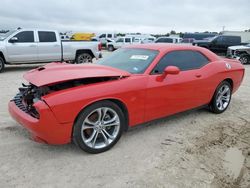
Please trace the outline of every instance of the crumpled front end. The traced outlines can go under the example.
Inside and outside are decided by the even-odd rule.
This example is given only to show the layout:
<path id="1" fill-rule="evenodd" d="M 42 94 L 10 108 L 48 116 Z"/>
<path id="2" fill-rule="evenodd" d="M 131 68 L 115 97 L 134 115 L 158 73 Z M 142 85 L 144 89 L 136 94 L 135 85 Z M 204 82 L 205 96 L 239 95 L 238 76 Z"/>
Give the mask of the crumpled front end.
<path id="1" fill-rule="evenodd" d="M 9 102 L 9 112 L 14 119 L 24 127 L 31 133 L 34 140 L 37 141 L 46 143 L 51 144 L 65 144 L 70 142 L 71 140 L 72 123 L 68 123 L 62 124 L 58 122 L 53 113 L 47 104 L 40 98 L 41 94 L 39 89 L 33 85 L 29 85 L 18 89 L 19 93 Z"/>

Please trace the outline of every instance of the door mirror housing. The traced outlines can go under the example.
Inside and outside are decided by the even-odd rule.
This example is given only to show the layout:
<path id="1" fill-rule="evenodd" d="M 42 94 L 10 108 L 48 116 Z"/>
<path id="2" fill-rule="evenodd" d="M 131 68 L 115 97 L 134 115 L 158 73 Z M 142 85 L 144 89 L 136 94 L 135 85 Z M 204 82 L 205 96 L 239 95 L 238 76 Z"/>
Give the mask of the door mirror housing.
<path id="1" fill-rule="evenodd" d="M 163 74 L 166 76 L 166 75 L 171 74 L 169 75 L 174 75 L 179 74 L 180 70 L 178 67 L 174 66 L 167 66 L 165 69 Z"/>
<path id="2" fill-rule="evenodd" d="M 10 39 L 9 40 L 10 43 L 14 43 L 18 41 L 18 38 L 17 37 L 13 37 Z"/>
<path id="3" fill-rule="evenodd" d="M 162 75 L 158 77 L 157 76 L 157 81 L 163 81 L 167 75 L 175 75 L 179 74 L 180 70 L 178 67 L 174 66 L 169 66 L 167 67 L 166 67 Z"/>

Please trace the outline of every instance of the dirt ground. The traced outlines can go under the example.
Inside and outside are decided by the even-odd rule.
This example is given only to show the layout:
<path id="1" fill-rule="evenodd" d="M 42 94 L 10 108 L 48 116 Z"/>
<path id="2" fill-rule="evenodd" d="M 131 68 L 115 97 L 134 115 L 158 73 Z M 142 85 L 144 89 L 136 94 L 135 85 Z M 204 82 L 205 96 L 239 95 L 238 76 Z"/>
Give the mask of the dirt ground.
<path id="1" fill-rule="evenodd" d="M 213 114 L 205 109 L 187 112 L 140 126 L 125 133 L 117 144 L 107 152 L 96 155 L 87 154 L 72 144 L 56 146 L 41 144 L 32 141 L 28 132 L 10 117 L 7 110 L 8 101 L 17 93 L 17 89 L 23 81 L 22 77 L 23 73 L 38 65 L 8 66 L 5 72 L 0 74 L 0 187 L 74 187 L 182 187 L 239 187 L 250 188 L 250 66 L 246 66 L 246 76 L 240 89 L 233 95 L 231 103 L 228 109 L 225 113 L 218 115 Z"/>

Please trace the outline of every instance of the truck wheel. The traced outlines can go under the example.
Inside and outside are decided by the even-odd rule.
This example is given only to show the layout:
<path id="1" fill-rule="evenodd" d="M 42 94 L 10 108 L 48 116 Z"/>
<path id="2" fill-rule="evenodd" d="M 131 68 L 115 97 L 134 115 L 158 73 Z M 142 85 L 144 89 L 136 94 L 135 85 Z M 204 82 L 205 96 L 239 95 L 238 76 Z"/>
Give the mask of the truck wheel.
<path id="1" fill-rule="evenodd" d="M 93 57 L 88 53 L 82 53 L 78 55 L 76 59 L 76 64 L 91 63 L 92 63 L 92 61 Z"/>
<path id="2" fill-rule="evenodd" d="M 250 56 L 246 55 L 244 55 L 240 56 L 240 59 L 239 59 L 242 64 L 249 64 L 250 62 Z"/>
<path id="3" fill-rule="evenodd" d="M 4 60 L 1 56 L 0 59 L 0 72 L 2 72 L 4 70 L 5 64 Z"/>
<path id="4" fill-rule="evenodd" d="M 109 45 L 108 47 L 108 51 L 114 51 L 114 49 L 113 45 Z"/>

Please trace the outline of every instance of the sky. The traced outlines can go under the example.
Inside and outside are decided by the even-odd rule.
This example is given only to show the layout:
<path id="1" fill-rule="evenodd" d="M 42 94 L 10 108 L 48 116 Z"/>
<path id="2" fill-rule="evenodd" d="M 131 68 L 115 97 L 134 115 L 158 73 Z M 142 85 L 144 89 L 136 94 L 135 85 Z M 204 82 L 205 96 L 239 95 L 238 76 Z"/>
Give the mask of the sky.
<path id="1" fill-rule="evenodd" d="M 18 27 L 27 28 L 32 28 L 55 29 L 61 31 L 75 31 L 100 33 L 107 32 L 135 33 L 136 32 L 158 34 L 164 34 L 174 30 L 178 32 L 197 32 L 210 31 L 221 32 L 224 25 L 225 30 L 234 30 L 238 31 L 243 30 L 250 29 L 250 0 L 1 0 L 0 5 L 0 29 L 13 29 Z"/>

